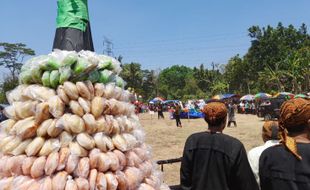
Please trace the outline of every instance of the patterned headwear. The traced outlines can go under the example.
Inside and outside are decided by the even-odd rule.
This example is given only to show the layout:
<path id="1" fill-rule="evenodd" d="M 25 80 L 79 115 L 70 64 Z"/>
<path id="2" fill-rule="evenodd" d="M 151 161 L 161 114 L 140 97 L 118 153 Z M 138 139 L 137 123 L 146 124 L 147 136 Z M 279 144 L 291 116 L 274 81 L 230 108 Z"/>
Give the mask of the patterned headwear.
<path id="1" fill-rule="evenodd" d="M 305 125 L 307 125 L 310 118 L 310 101 L 305 99 L 299 98 L 290 100 L 284 102 L 280 109 L 280 115 L 279 124 L 282 131 L 281 138 L 282 136 L 282 144 L 295 156 L 300 160 L 303 158 L 299 155 L 297 148 L 296 140 L 292 138 L 287 135 L 288 134 L 287 129 L 291 129 L 295 128 L 302 127 Z"/>
<path id="2" fill-rule="evenodd" d="M 269 139 L 274 140 L 280 139 L 281 138 L 280 136 L 278 122 L 276 121 L 266 121 L 263 126 L 262 133 L 263 136 L 269 140 Z"/>
<path id="3" fill-rule="evenodd" d="M 227 117 L 227 109 L 224 103 L 218 102 L 213 102 L 206 104 L 203 109 L 203 113 L 205 114 L 205 118 L 206 122 L 211 125 L 218 125 L 221 121 Z"/>

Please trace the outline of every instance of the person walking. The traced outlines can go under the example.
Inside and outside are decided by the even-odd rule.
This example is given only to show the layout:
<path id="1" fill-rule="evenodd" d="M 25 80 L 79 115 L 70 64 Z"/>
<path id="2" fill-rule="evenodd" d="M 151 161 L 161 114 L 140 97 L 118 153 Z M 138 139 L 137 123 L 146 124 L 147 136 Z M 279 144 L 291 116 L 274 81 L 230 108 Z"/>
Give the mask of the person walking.
<path id="1" fill-rule="evenodd" d="M 230 102 L 228 105 L 228 123 L 227 127 L 230 127 L 231 123 L 234 123 L 234 127 L 237 127 L 236 119 L 235 114 L 235 106 Z"/>
<path id="2" fill-rule="evenodd" d="M 162 103 L 159 103 L 157 109 L 158 115 L 158 119 L 162 118 L 163 120 L 164 118 L 163 111 L 163 107 Z"/>
<path id="3" fill-rule="evenodd" d="M 204 106 L 203 111 L 205 115 L 205 120 L 208 124 L 208 128 L 207 131 L 193 134 L 187 139 L 184 147 L 182 160 L 181 163 L 180 175 L 181 187 L 182 190 L 258 190 L 258 186 L 248 161 L 245 149 L 242 143 L 238 140 L 230 136 L 223 134 L 223 131 L 226 125 L 227 115 L 227 109 L 223 103 L 219 102 L 211 102 Z"/>
<path id="4" fill-rule="evenodd" d="M 265 150 L 262 154 L 259 161 L 259 173 L 261 189 L 264 190 L 310 190 L 310 138 L 309 140 L 310 132 L 310 100 L 299 98 L 290 100 L 283 103 L 280 109 L 279 125 L 281 132 L 281 145 L 271 147 Z"/>
<path id="5" fill-rule="evenodd" d="M 177 104 L 176 102 L 175 107 L 174 116 L 176 120 L 176 126 L 182 128 L 182 126 L 180 118 L 181 111 L 181 107 L 178 102 Z"/>

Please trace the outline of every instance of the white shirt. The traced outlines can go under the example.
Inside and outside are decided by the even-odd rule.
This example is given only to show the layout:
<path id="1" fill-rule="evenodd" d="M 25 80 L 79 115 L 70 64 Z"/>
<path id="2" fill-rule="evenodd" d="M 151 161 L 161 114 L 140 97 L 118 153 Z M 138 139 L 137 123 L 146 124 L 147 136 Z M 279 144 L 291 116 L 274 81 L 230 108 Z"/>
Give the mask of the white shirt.
<path id="1" fill-rule="evenodd" d="M 259 160 L 261 155 L 264 150 L 272 146 L 279 144 L 279 141 L 277 140 L 268 140 L 270 141 L 266 141 L 264 145 L 256 147 L 252 149 L 248 152 L 248 159 L 253 172 L 258 183 L 259 184 L 260 184 L 259 175 Z"/>

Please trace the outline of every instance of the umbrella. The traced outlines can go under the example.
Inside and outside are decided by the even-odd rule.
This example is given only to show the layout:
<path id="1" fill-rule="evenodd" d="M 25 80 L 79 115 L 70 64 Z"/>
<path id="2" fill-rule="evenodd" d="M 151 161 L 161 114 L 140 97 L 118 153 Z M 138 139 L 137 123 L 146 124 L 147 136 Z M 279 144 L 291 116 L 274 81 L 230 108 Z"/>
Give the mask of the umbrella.
<path id="1" fill-rule="evenodd" d="M 236 94 L 223 94 L 222 97 L 222 99 L 228 99 L 236 96 Z"/>
<path id="2" fill-rule="evenodd" d="M 164 98 L 160 97 L 156 97 L 151 101 L 157 102 L 158 101 L 162 101 L 160 102 L 164 101 Z"/>
<path id="3" fill-rule="evenodd" d="M 304 94 L 297 94 L 297 96 L 296 94 L 294 98 L 307 98 L 309 97 Z"/>
<path id="4" fill-rule="evenodd" d="M 211 98 L 212 99 L 219 100 L 223 99 L 223 95 L 216 95 Z"/>
<path id="5" fill-rule="evenodd" d="M 240 98 L 240 100 L 250 101 L 254 100 L 254 95 L 248 94 L 249 95 L 245 95 Z"/>
<path id="6" fill-rule="evenodd" d="M 272 97 L 272 95 L 265 93 L 258 93 L 253 97 L 256 99 L 267 99 L 271 97 Z"/>
<path id="7" fill-rule="evenodd" d="M 275 95 L 273 96 L 278 98 L 281 97 L 282 97 L 290 99 L 294 98 L 295 95 L 293 93 L 287 92 L 280 92 Z"/>

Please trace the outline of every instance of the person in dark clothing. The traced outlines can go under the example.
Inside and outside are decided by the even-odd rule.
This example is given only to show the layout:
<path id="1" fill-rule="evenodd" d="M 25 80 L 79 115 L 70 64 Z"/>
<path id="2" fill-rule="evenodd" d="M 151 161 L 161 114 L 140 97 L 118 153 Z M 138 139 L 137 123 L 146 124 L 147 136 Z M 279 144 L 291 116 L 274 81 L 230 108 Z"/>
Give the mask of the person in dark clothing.
<path id="1" fill-rule="evenodd" d="M 205 116 L 205 120 L 208 124 L 208 131 L 197 133 L 190 136 L 185 143 L 181 165 L 180 175 L 181 187 L 182 190 L 258 190 L 259 188 L 248 161 L 245 149 L 242 143 L 238 140 L 222 133 L 223 129 L 225 128 L 227 116 L 227 109 L 223 103 L 217 102 L 213 102 L 206 105 L 203 110 Z"/>
<path id="2" fill-rule="evenodd" d="M 229 103 L 228 106 L 228 122 L 227 127 L 230 127 L 231 125 L 231 123 L 233 123 L 235 128 L 236 127 L 237 127 L 236 119 L 235 114 L 235 106 L 231 103 Z"/>
<path id="3" fill-rule="evenodd" d="M 159 103 L 159 104 L 157 108 L 158 115 L 158 119 L 162 118 L 163 120 L 164 118 L 163 111 L 163 107 L 162 103 Z"/>
<path id="4" fill-rule="evenodd" d="M 261 190 L 310 190 L 310 138 L 309 140 L 310 133 L 310 101 L 300 98 L 287 101 L 281 106 L 279 124 L 281 131 L 281 136 L 282 140 L 280 145 L 268 148 L 261 155 L 259 163 L 259 171 Z"/>
<path id="5" fill-rule="evenodd" d="M 1 122 L 8 119 L 4 114 L 3 112 L 4 108 L 3 106 L 0 106 L 0 122 Z"/>
<path id="6" fill-rule="evenodd" d="M 176 120 L 176 126 L 182 128 L 182 126 L 180 118 L 181 111 L 181 107 L 177 102 L 175 105 L 175 109 L 174 116 Z"/>

